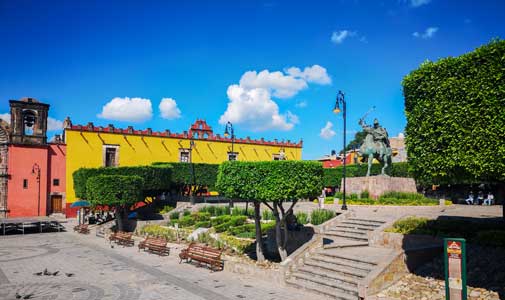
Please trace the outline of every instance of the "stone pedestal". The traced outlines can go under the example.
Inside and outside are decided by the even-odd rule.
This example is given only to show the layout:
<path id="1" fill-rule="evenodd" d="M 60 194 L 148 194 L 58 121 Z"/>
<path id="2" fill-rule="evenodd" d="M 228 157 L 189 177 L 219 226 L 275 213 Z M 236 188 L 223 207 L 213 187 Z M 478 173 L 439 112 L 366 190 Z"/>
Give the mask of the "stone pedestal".
<path id="1" fill-rule="evenodd" d="M 377 175 L 379 176 L 359 177 L 354 177 L 346 178 L 346 195 L 355 194 L 361 195 L 360 194 L 365 191 L 368 191 L 370 195 L 370 198 L 376 199 L 383 194 L 387 192 L 393 191 L 400 192 L 409 192 L 413 193 L 417 192 L 415 182 L 413 178 L 393 177 L 385 176 Z M 343 185 L 343 178 L 342 180 L 342 187 Z"/>

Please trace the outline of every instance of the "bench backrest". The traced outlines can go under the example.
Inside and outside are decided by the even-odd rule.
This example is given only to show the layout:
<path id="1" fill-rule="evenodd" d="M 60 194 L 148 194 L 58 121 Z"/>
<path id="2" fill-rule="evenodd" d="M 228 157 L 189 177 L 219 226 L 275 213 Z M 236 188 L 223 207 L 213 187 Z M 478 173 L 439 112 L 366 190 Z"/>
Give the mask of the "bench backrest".
<path id="1" fill-rule="evenodd" d="M 198 255 L 211 258 L 218 258 L 222 255 L 222 250 L 216 249 L 206 246 L 195 244 L 191 244 L 188 248 L 188 253 L 196 255 Z"/>

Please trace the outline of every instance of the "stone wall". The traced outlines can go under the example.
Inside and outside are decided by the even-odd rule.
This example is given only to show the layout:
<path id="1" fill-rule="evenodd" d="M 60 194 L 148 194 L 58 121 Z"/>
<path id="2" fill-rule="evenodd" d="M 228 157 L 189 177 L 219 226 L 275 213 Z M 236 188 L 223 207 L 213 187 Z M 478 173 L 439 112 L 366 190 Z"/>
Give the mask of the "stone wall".
<path id="1" fill-rule="evenodd" d="M 346 178 L 346 194 L 356 194 L 360 195 L 363 191 L 369 191 L 370 197 L 376 199 L 383 194 L 390 191 L 405 192 L 409 192 L 413 193 L 417 192 L 415 182 L 413 178 L 394 177 L 384 176 L 378 175 L 380 176 L 358 177 L 350 177 Z M 343 179 L 342 180 L 342 187 L 343 185 Z"/>

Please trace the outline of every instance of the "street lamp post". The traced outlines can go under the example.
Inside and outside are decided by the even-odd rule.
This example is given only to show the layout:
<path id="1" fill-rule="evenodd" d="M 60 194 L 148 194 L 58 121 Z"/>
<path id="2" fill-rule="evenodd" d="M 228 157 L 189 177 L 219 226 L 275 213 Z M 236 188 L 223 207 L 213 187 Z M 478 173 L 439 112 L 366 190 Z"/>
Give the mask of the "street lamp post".
<path id="1" fill-rule="evenodd" d="M 38 209 L 37 213 L 39 217 L 40 215 L 40 174 L 41 172 L 40 167 L 36 162 L 32 167 L 32 175 L 36 175 L 36 178 L 38 186 Z"/>
<path id="2" fill-rule="evenodd" d="M 224 136 L 226 137 L 230 136 L 232 145 L 231 150 L 231 155 L 228 159 L 231 160 L 236 160 L 234 149 L 234 142 L 235 138 L 234 129 L 232 123 L 228 121 L 225 127 L 225 129 Z M 233 159 L 230 159 L 231 156 Z"/>
<path id="3" fill-rule="evenodd" d="M 190 191 L 189 189 L 190 195 L 190 201 L 191 205 L 194 205 L 195 203 L 195 199 L 193 189 L 195 185 L 194 165 L 193 164 L 193 156 L 192 151 L 195 145 L 192 134 L 190 137 L 190 143 L 189 147 L 190 153 L 190 165 L 189 163 L 190 169 L 190 174 L 191 178 Z"/>
<path id="4" fill-rule="evenodd" d="M 341 208 L 343 210 L 347 210 L 346 197 L 346 141 L 346 105 L 345 96 L 343 92 L 339 91 L 336 98 L 335 106 L 333 110 L 334 113 L 337 114 L 341 112 L 342 110 L 343 114 L 343 150 L 344 154 L 343 165 L 343 204 Z"/>
<path id="5" fill-rule="evenodd" d="M 225 126 L 225 130 L 224 135 L 226 138 L 230 136 L 232 145 L 231 150 L 231 156 L 229 153 L 228 158 L 228 160 L 233 161 L 234 161 L 236 160 L 236 156 L 234 150 L 234 142 L 235 138 L 234 129 L 232 124 L 229 120 Z M 234 206 L 233 200 L 231 198 L 229 201 L 229 206 L 230 208 Z M 247 212 L 248 203 L 246 203 L 246 210 Z"/>

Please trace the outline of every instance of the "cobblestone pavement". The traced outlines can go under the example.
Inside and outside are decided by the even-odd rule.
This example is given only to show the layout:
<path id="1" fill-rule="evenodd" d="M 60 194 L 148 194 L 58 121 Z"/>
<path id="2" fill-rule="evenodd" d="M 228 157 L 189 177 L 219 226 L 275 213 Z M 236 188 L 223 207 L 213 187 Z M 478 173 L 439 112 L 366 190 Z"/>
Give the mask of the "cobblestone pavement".
<path id="1" fill-rule="evenodd" d="M 214 272 L 188 264 L 180 264 L 175 252 L 165 257 L 138 251 L 136 247 L 125 248 L 116 246 L 112 248 L 104 239 L 89 235 L 81 235 L 71 232 L 32 234 L 0 237 L 0 299 L 7 300 L 20 298 L 61 300 L 74 299 L 78 300 L 109 299 L 133 300 L 142 299 L 260 299 L 275 300 L 314 299 L 315 296 L 259 279 L 227 272 Z M 54 275 L 44 275 L 45 270 L 51 274 L 58 272 Z"/>
<path id="2" fill-rule="evenodd" d="M 399 281 L 387 289 L 378 294 L 376 298 L 378 300 L 441 300 L 445 299 L 445 281 L 427 277 L 423 277 L 412 274 L 408 274 Z M 499 300 L 500 298 L 497 292 L 488 290 L 481 288 L 477 288 L 469 287 L 467 292 L 469 300 Z"/>

